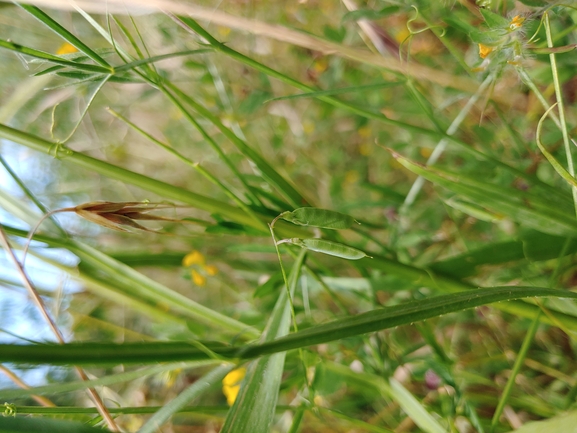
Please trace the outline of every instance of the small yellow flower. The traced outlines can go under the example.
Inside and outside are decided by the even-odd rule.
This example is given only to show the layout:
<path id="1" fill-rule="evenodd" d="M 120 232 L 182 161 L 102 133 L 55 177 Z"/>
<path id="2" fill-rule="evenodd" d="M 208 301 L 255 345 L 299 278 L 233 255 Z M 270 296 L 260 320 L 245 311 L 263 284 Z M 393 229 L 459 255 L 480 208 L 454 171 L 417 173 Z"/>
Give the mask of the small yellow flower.
<path id="1" fill-rule="evenodd" d="M 216 266 L 212 265 L 206 265 L 204 269 L 209 276 L 213 276 L 217 274 L 218 273 L 218 269 Z"/>
<path id="2" fill-rule="evenodd" d="M 182 263 L 184 267 L 189 267 L 193 265 L 198 264 L 204 265 L 205 261 L 205 259 L 203 255 L 198 251 L 195 250 L 190 253 L 186 255 L 183 259 Z"/>
<path id="3" fill-rule="evenodd" d="M 223 386 L 222 389 L 223 393 L 227 399 L 228 406 L 232 406 L 239 392 L 241 382 L 246 374 L 246 369 L 243 367 L 233 370 L 226 375 L 222 381 Z"/>
<path id="4" fill-rule="evenodd" d="M 321 57 L 314 62 L 313 67 L 314 71 L 319 74 L 320 74 L 326 71 L 328 67 L 328 61 L 326 57 Z"/>
<path id="5" fill-rule="evenodd" d="M 197 271 L 193 269 L 191 272 L 192 281 L 193 281 L 195 285 L 200 286 L 204 286 L 206 283 L 206 278 Z"/>
<path id="6" fill-rule="evenodd" d="M 74 46 L 67 42 L 65 42 L 60 46 L 56 52 L 57 55 L 70 54 L 74 53 L 78 51 Z"/>
<path id="7" fill-rule="evenodd" d="M 493 48 L 480 43 L 478 44 L 479 48 L 479 56 L 484 59 L 493 51 Z"/>
<path id="8" fill-rule="evenodd" d="M 510 31 L 511 30 L 515 30 L 521 27 L 522 25 L 525 20 L 525 18 L 520 16 L 521 15 L 516 15 L 511 21 L 509 24 Z"/>

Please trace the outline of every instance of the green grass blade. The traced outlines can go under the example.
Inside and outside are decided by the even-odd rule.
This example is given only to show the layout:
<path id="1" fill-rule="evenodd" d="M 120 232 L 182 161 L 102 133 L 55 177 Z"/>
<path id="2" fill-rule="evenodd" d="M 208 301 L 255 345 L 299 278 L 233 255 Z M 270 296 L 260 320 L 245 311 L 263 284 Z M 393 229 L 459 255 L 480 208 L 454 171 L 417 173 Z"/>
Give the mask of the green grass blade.
<path id="1" fill-rule="evenodd" d="M 144 58 L 127 63 L 117 67 L 115 67 L 115 73 L 117 74 L 131 70 L 144 65 L 151 64 L 167 59 L 205 53 L 214 51 L 209 48 L 201 48 L 203 49 L 188 50 L 171 53 Z"/>
<path id="2" fill-rule="evenodd" d="M 234 333 L 239 333 L 251 339 L 261 334 L 253 328 L 230 317 L 217 312 L 198 303 L 175 291 L 149 278 L 126 265 L 115 260 L 95 248 L 78 241 L 45 237 L 34 237 L 56 247 L 62 247 L 67 249 L 81 260 L 80 269 L 86 273 L 85 267 L 99 271 L 97 279 L 106 279 L 120 289 L 123 295 L 134 298 L 159 308 L 163 305 L 168 306 L 171 310 L 191 319 Z M 10 233 L 26 236 L 25 232 L 14 230 L 6 230 Z"/>
<path id="3" fill-rule="evenodd" d="M 83 390 L 89 387 L 103 386 L 107 386 L 119 383 L 131 381 L 152 375 L 179 369 L 191 369 L 214 364 L 219 361 L 210 360 L 185 363 L 172 363 L 149 367 L 144 368 L 133 371 L 109 375 L 101 378 L 84 381 L 76 381 L 64 383 L 56 383 L 49 385 L 36 387 L 28 389 L 0 389 L 0 399 L 12 399 L 26 397 L 34 394 L 38 395 L 55 394 Z"/>
<path id="4" fill-rule="evenodd" d="M 337 88 L 310 92 L 298 94 L 284 96 L 272 98 L 264 102 L 266 103 L 274 101 L 298 99 L 303 98 L 317 98 L 323 96 L 329 96 L 348 93 L 354 93 L 385 88 L 398 86 L 404 83 L 401 81 L 396 82 L 386 82 L 342 88 Z"/>
<path id="5" fill-rule="evenodd" d="M 539 313 L 534 319 L 531 326 L 527 331 L 520 350 L 515 359 L 514 365 L 511 371 L 496 408 L 491 421 L 491 433 L 493 432 L 499 421 L 499 419 L 511 394 L 516 378 L 522 367 L 527 356 L 528 351 L 533 341 L 539 326 Z"/>
<path id="6" fill-rule="evenodd" d="M 536 287 L 521 287 L 507 286 L 473 290 L 467 292 L 438 296 L 409 302 L 392 307 L 386 307 L 319 325 L 263 343 L 235 347 L 212 342 L 202 343 L 213 352 L 223 357 L 248 359 L 329 342 L 404 325 L 454 312 L 515 299 L 538 297 L 552 297 L 577 299 L 577 293 L 561 290 Z M 70 343 L 63 345 L 46 344 L 40 345 L 16 345 L 6 344 L 0 345 L 0 362 L 10 362 L 63 365 L 67 364 L 86 365 L 142 364 L 164 362 L 188 361 L 210 359 L 208 355 L 194 344 L 183 342 L 145 343 L 116 344 L 108 343 Z"/>
<path id="7" fill-rule="evenodd" d="M 403 410 L 420 429 L 428 433 L 446 433 L 447 430 L 440 425 L 435 419 L 411 393 L 397 381 L 392 378 L 388 380 L 374 374 L 353 372 L 350 368 L 333 362 L 328 362 L 324 364 L 327 369 L 338 374 L 346 379 L 349 383 L 356 383 L 358 386 L 372 388 L 378 391 L 384 397 L 391 400 L 396 401 Z"/>
<path id="8" fill-rule="evenodd" d="M 109 74 L 111 69 L 100 66 L 74 62 L 64 59 L 63 58 L 49 53 L 24 46 L 13 42 L 0 39 L 0 48 L 4 48 L 18 53 L 54 63 L 75 69 L 84 71 Z"/>
<path id="9" fill-rule="evenodd" d="M 260 358 L 249 366 L 243 384 L 222 428 L 220 433 L 268 433 L 274 416 L 281 381 L 286 353 L 282 352 Z M 291 307 L 288 296 L 294 297 L 298 280 L 306 253 L 302 251 L 293 265 L 289 278 L 289 293 L 283 291 L 277 302 L 269 320 L 267 327 L 261 338 L 261 342 L 272 341 L 289 333 L 291 318 Z"/>
<path id="10" fill-rule="evenodd" d="M 389 328 L 419 321 L 453 312 L 502 301 L 522 298 L 548 296 L 573 298 L 577 300 L 577 293 L 546 288 L 524 287 L 496 287 L 487 289 L 479 289 L 466 292 L 427 298 L 422 300 L 408 302 L 400 305 L 374 310 L 354 316 L 315 326 L 289 335 L 271 342 L 247 347 L 240 354 L 244 357 L 250 357 L 308 346 Z"/>
<path id="11" fill-rule="evenodd" d="M 103 67 L 106 68 L 108 73 L 113 72 L 113 67 L 108 64 L 103 58 L 66 29 L 59 24 L 37 7 L 29 5 L 19 4 L 20 7 L 28 12 L 60 36 L 66 41 L 85 54 L 94 61 Z"/>
<path id="12" fill-rule="evenodd" d="M 213 114 L 207 109 L 177 87 L 171 83 L 167 83 L 167 87 L 193 109 L 212 123 L 238 148 L 240 152 L 255 163 L 265 178 L 275 185 L 278 190 L 289 200 L 294 207 L 306 206 L 307 202 L 295 188 L 286 180 L 257 152 L 248 145 L 245 141 L 241 139 L 230 129 L 223 124 L 218 117 Z"/>
<path id="13" fill-rule="evenodd" d="M 477 179 L 470 178 L 461 173 L 456 174 L 438 168 L 428 167 L 411 161 L 393 152 L 397 160 L 408 169 L 432 182 L 463 196 L 482 206 L 492 210 L 530 228 L 554 235 L 577 236 L 577 222 L 565 203 L 553 203 L 542 198 L 519 190 L 492 185 Z"/>
<path id="14" fill-rule="evenodd" d="M 44 418 L 16 417 L 2 417 L 0 420 L 0 433 L 28 433 L 32 432 L 45 433 L 105 433 L 111 431 L 100 427 L 91 427 L 85 424 L 78 422 L 67 421 Z"/>
<path id="15" fill-rule="evenodd" d="M 176 413 L 177 413 L 191 401 L 201 395 L 212 386 L 220 381 L 234 368 L 234 364 L 225 364 L 214 369 L 194 382 L 194 383 L 172 400 L 167 403 L 146 422 L 138 431 L 138 433 L 154 433 Z"/>
<path id="16" fill-rule="evenodd" d="M 445 433 L 446 429 L 441 426 L 436 420 L 411 393 L 399 382 L 393 378 L 390 378 L 386 387 L 384 382 L 383 385 L 383 392 L 385 392 L 398 403 L 401 407 L 414 422 L 418 426 L 424 431 L 430 433 Z"/>
<path id="17" fill-rule="evenodd" d="M 558 106 L 559 118 L 565 153 L 567 160 L 568 174 L 564 177 L 566 180 L 575 178 L 575 171 L 571 145 L 569 141 L 568 129 L 567 129 L 563 97 L 563 92 L 561 87 L 555 53 L 551 52 L 549 56 L 552 72 L 556 98 Z M 544 24 L 548 47 L 553 49 L 553 41 L 550 24 L 549 13 L 545 12 L 544 15 Z M 577 188 L 572 188 L 573 203 L 574 205 L 575 213 L 577 213 Z M 558 163 L 555 169 L 562 168 Z"/>
<path id="18" fill-rule="evenodd" d="M 255 222 L 253 218 L 240 209 L 209 197 L 204 196 L 128 170 L 68 149 L 58 150 L 57 144 L 19 130 L 0 124 L 0 137 L 10 140 L 46 154 L 52 154 L 56 151 L 64 161 L 73 163 L 84 168 L 97 172 L 108 177 L 132 184 L 161 196 L 168 200 L 173 200 L 188 204 L 211 213 L 215 213 L 238 223 L 262 230 L 262 225 Z M 305 238 L 310 232 L 291 227 L 287 224 L 281 226 L 284 230 L 293 233 L 297 236 L 305 234 Z M 264 220 L 271 220 L 268 216 Z"/>

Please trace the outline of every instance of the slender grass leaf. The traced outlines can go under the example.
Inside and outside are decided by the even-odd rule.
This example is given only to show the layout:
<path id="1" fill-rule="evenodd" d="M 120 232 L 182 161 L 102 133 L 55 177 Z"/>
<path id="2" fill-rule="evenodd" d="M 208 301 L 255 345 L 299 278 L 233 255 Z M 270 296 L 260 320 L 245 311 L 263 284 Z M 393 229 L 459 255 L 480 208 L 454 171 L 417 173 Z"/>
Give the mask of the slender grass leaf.
<path id="1" fill-rule="evenodd" d="M 66 60 L 61 57 L 45 52 L 27 47 L 13 42 L 0 39 L 0 48 L 4 48 L 25 55 L 44 60 L 64 66 L 89 72 L 92 72 L 108 74 L 110 73 L 110 69 L 97 65 L 78 63 L 72 61 Z"/>
<path id="2" fill-rule="evenodd" d="M 234 368 L 234 364 L 224 364 L 208 373 L 197 380 L 190 386 L 179 394 L 177 397 L 167 403 L 148 420 L 138 431 L 138 433 L 154 433 L 176 413 L 177 413 L 191 401 L 200 396 L 211 387 L 222 380 L 226 375 L 229 372 Z"/>
<path id="3" fill-rule="evenodd" d="M 219 214 L 240 224 L 244 224 L 262 231 L 262 226 L 256 223 L 252 217 L 241 210 L 235 207 L 215 199 L 192 192 L 122 168 L 69 149 L 59 149 L 58 145 L 38 137 L 2 124 L 0 124 L 0 137 L 7 139 L 49 155 L 54 153 L 63 160 L 94 171 L 114 179 L 134 185 L 159 195 L 168 200 L 179 201 L 209 212 Z M 293 233 L 297 235 L 308 235 L 310 232 L 294 227 L 283 226 L 283 231 Z M 267 215 L 262 221 L 270 221 Z"/>
<path id="4" fill-rule="evenodd" d="M 378 89 L 398 86 L 404 83 L 399 81 L 397 82 L 387 82 L 341 88 L 337 88 L 325 90 L 322 90 L 304 93 L 277 97 L 269 99 L 266 102 L 306 98 L 317 98 L 321 96 L 328 96 L 349 93 L 355 93 Z"/>
<path id="5" fill-rule="evenodd" d="M 552 296 L 557 297 L 577 298 L 577 293 L 566 291 L 545 288 L 525 287 L 496 287 L 487 289 L 479 289 L 461 293 L 431 297 L 421 300 L 409 302 L 392 307 L 387 307 L 305 329 L 274 341 L 248 347 L 241 352 L 241 356 L 246 357 L 258 356 L 283 350 L 288 350 L 327 342 L 402 325 L 408 324 L 453 312 L 502 301 L 530 297 Z"/>
<path id="6" fill-rule="evenodd" d="M 508 217 L 524 226 L 553 235 L 577 236 L 577 222 L 570 206 L 552 206 L 550 202 L 524 191 L 491 185 L 479 180 L 437 168 L 429 167 L 413 162 L 406 158 L 394 153 L 397 160 L 408 169 L 434 183 L 444 187 L 500 214 Z"/>
<path id="7" fill-rule="evenodd" d="M 113 259 L 102 252 L 81 242 L 63 238 L 38 237 L 37 239 L 47 242 L 50 246 L 65 248 L 78 257 L 81 261 L 79 267 L 87 266 L 96 272 L 95 279 L 102 279 L 112 282 L 124 295 L 135 298 L 161 309 L 169 309 L 193 320 L 254 338 L 260 334 L 257 330 L 230 317 L 212 310 L 161 284 L 136 271 L 128 266 Z M 25 232 L 16 230 L 7 230 L 8 232 L 25 236 Z"/>
<path id="8" fill-rule="evenodd" d="M 440 425 L 436 420 L 410 392 L 397 381 L 392 378 L 388 380 L 374 374 L 353 372 L 350 368 L 333 362 L 325 362 L 325 368 L 342 376 L 349 383 L 355 383 L 360 386 L 375 389 L 384 397 L 397 402 L 402 409 L 421 430 L 430 433 L 446 433 L 447 430 Z"/>
<path id="9" fill-rule="evenodd" d="M 220 433 L 268 433 L 274 416 L 284 366 L 285 352 L 263 357 L 253 363 L 248 367 L 245 379 L 238 395 L 228 415 Z M 287 292 L 283 291 L 277 302 L 264 332 L 261 338 L 261 342 L 272 341 L 289 333 L 292 303 L 289 301 Z M 288 281 L 290 297 L 294 297 L 296 288 L 306 252 L 302 251 L 293 265 Z"/>
<path id="10" fill-rule="evenodd" d="M 205 366 L 217 363 L 219 361 L 211 360 L 200 361 L 185 363 L 180 362 L 160 365 L 145 368 L 133 371 L 109 375 L 101 378 L 83 381 L 76 381 L 64 383 L 56 383 L 49 385 L 36 387 L 28 389 L 0 389 L 0 399 L 12 399 L 26 397 L 34 394 L 39 395 L 55 394 L 87 389 L 88 387 L 107 386 L 124 382 L 132 381 L 152 375 L 169 371 L 180 369 L 191 369 Z"/>
<path id="11" fill-rule="evenodd" d="M 46 418 L 14 417 L 0 417 L 0 433 L 84 433 L 104 433 L 111 431 L 100 427 L 91 427 L 85 424 L 78 422 L 58 420 Z"/>
<path id="12" fill-rule="evenodd" d="M 272 183 L 290 202 L 293 207 L 299 207 L 307 204 L 307 202 L 301 194 L 285 179 L 257 152 L 222 123 L 220 119 L 199 103 L 171 83 L 167 83 L 167 87 L 194 110 L 212 123 L 239 149 L 239 151 L 254 163 L 262 173 L 262 175 Z"/>
<path id="13" fill-rule="evenodd" d="M 66 29 L 59 24 L 37 7 L 23 4 L 19 4 L 20 7 L 25 10 L 51 29 L 66 41 L 100 65 L 107 69 L 108 74 L 109 73 L 113 72 L 113 68 L 98 54 Z"/>
<path id="14" fill-rule="evenodd" d="M 232 359 L 248 359 L 329 342 L 341 339 L 409 324 L 450 313 L 489 304 L 516 299 L 538 297 L 552 297 L 577 299 L 577 293 L 547 288 L 506 286 L 481 289 L 447 295 L 437 296 L 374 310 L 354 316 L 340 319 L 303 330 L 267 342 L 242 346 L 229 346 L 213 342 L 202 342 L 208 349 L 220 356 Z M 150 343 L 146 342 L 117 344 L 109 343 L 70 343 L 63 345 L 50 344 L 36 345 L 22 345 L 0 344 L 0 362 L 8 362 L 63 365 L 73 363 L 77 365 L 104 365 L 188 361 L 209 359 L 207 353 L 193 344 L 185 342 L 168 342 Z M 562 323 L 566 320 L 561 317 L 563 313 L 556 313 L 556 320 Z"/>

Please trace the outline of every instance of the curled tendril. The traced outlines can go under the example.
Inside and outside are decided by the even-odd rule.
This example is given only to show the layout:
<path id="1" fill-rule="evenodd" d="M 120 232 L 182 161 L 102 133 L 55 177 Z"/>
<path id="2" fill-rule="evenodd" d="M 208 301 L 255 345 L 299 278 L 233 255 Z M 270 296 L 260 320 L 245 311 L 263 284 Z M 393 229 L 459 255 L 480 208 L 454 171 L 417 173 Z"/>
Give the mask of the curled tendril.
<path id="1" fill-rule="evenodd" d="M 6 403 L 5 401 L 4 406 L 5 408 L 3 414 L 4 417 L 12 416 L 15 417 L 17 412 L 16 407 L 14 404 Z"/>
<path id="2" fill-rule="evenodd" d="M 410 25 L 413 22 L 417 20 L 419 16 L 419 12 L 417 7 L 414 5 L 412 5 L 412 8 L 415 9 L 415 16 L 407 21 L 406 25 L 407 29 L 410 33 L 408 37 L 430 30 L 434 28 L 439 28 L 443 31 L 442 32 L 439 36 L 439 37 L 443 37 L 446 33 L 446 29 L 443 27 L 439 25 L 431 26 L 427 26 L 421 29 L 417 30 L 413 30 Z"/>
<path id="3" fill-rule="evenodd" d="M 407 21 L 406 25 L 407 31 L 408 29 L 409 35 L 400 43 L 400 49 L 406 42 L 408 46 L 407 51 L 407 62 L 410 57 L 410 48 L 411 40 L 413 36 L 435 28 L 441 28 L 441 33 L 438 37 L 443 37 L 447 30 L 443 27 L 438 25 L 430 26 L 429 25 L 421 29 L 416 30 L 411 27 L 411 23 L 415 22 L 419 16 L 419 9 L 414 5 L 410 5 L 415 11 L 415 15 Z M 402 62 L 402 57 L 400 53 L 401 60 Z M 401 50 L 398 51 L 401 53 Z"/>
<path id="4" fill-rule="evenodd" d="M 48 150 L 48 155 L 52 156 L 56 159 L 59 159 L 73 154 L 73 151 L 67 148 L 62 142 L 58 141 L 54 143 L 53 143 Z"/>

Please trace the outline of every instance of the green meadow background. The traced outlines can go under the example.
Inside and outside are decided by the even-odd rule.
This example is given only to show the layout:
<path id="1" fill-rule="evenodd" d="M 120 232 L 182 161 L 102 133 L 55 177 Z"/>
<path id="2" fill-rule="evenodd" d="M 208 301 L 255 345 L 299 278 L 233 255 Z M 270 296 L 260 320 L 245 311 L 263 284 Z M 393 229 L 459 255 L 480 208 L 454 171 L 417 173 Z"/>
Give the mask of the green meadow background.
<path id="1" fill-rule="evenodd" d="M 4 405 L 0 432 L 320 432 L 573 432 L 575 427 L 577 310 L 575 302 L 577 235 L 577 182 L 574 169 L 577 81 L 575 76 L 577 11 L 572 4 L 534 0 L 442 1 L 375 0 L 367 2 L 311 0 L 296 2 L 228 1 L 199 4 L 191 1 L 56 1 L 25 4 L 0 3 L 0 371 L 0 403 Z M 277 218 L 281 213 L 309 207 L 330 210 L 297 224 Z"/>

